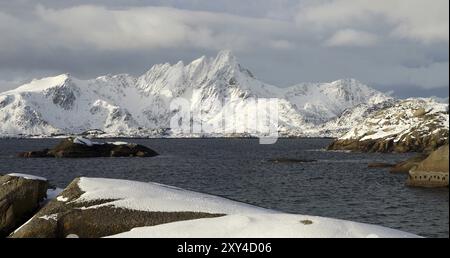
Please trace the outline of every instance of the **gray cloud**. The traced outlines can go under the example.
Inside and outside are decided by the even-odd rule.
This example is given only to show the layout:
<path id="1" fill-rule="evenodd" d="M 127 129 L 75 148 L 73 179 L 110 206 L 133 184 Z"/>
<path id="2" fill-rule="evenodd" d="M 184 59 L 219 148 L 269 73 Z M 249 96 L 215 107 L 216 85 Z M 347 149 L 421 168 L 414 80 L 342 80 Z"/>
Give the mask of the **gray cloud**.
<path id="1" fill-rule="evenodd" d="M 375 1 L 371 0 L 332 0 L 330 1 L 316 1 L 303 6 L 295 18 L 300 27 L 312 26 L 317 29 L 338 28 L 344 26 L 359 26 L 370 29 L 374 25 L 384 25 L 386 28 L 386 35 L 395 38 L 404 38 L 429 43 L 443 41 L 448 42 L 449 38 L 449 11 L 449 0 L 435 0 L 431 1 L 419 0 L 379 0 Z"/>
<path id="2" fill-rule="evenodd" d="M 375 35 L 367 32 L 350 29 L 343 29 L 338 31 L 329 38 L 325 43 L 326 46 L 336 47 L 337 46 L 348 46 L 352 47 L 365 46 L 370 46 L 376 44 L 379 38 Z"/>
<path id="3" fill-rule="evenodd" d="M 386 0 L 370 1 L 330 0 L 326 1 L 262 0 L 182 0 L 163 1 L 151 0 L 137 1 L 102 0 L 94 2 L 81 0 L 64 1 L 50 0 L 39 1 L 19 0 L 0 2 L 0 86 L 0 91 L 11 88 L 32 78 L 67 72 L 81 78 L 88 78 L 108 73 L 124 73 L 139 74 L 157 63 L 183 61 L 188 62 L 202 55 L 215 55 L 219 49 L 232 49 L 241 62 L 262 80 L 280 86 L 286 86 L 305 81 L 329 81 L 350 76 L 383 90 L 392 90 L 401 96 L 448 94 L 448 0 Z"/>

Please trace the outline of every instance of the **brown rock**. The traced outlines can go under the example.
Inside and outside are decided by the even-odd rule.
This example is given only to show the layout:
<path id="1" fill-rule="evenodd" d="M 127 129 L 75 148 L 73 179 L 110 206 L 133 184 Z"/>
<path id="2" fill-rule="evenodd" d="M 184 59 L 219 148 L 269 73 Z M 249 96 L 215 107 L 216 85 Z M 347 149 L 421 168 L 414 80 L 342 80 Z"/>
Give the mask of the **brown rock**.
<path id="1" fill-rule="evenodd" d="M 424 160 L 420 162 L 415 171 L 419 171 L 440 172 L 444 172 L 448 173 L 449 171 L 449 145 L 445 145 L 434 151 Z"/>
<path id="2" fill-rule="evenodd" d="M 316 162 L 317 160 L 310 159 L 306 159 L 290 158 L 278 158 L 274 159 L 270 159 L 267 161 L 271 162 L 276 163 L 303 163 L 312 162 Z"/>
<path id="3" fill-rule="evenodd" d="M 36 151 L 22 152 L 17 155 L 18 157 L 31 158 L 43 158 L 50 157 L 52 156 L 48 154 L 49 149 L 45 149 L 41 151 Z"/>
<path id="4" fill-rule="evenodd" d="M 421 117 L 425 115 L 427 113 L 425 109 L 424 108 L 420 108 L 416 110 L 415 110 L 413 114 L 414 117 Z"/>
<path id="5" fill-rule="evenodd" d="M 47 181 L 31 179 L 20 177 L 6 175 L 1 177 L 0 178 L 0 237 L 6 236 L 20 225 L 32 217 L 33 213 L 39 208 L 40 202 L 45 199 L 48 185 Z"/>
<path id="6" fill-rule="evenodd" d="M 368 164 L 368 168 L 387 168 L 395 166 L 394 164 L 387 163 L 375 162 L 374 163 L 370 163 Z"/>
<path id="7" fill-rule="evenodd" d="M 129 144 L 125 145 L 117 145 L 111 146 L 110 155 L 112 157 L 136 157 L 134 156 L 141 157 L 149 157 L 158 155 L 157 153 L 150 149 L 144 146 L 135 144 Z"/>
<path id="8" fill-rule="evenodd" d="M 449 187 L 449 145 L 445 145 L 433 152 L 425 159 L 416 166 L 409 171 L 409 175 L 407 181 L 407 186 L 430 187 Z"/>

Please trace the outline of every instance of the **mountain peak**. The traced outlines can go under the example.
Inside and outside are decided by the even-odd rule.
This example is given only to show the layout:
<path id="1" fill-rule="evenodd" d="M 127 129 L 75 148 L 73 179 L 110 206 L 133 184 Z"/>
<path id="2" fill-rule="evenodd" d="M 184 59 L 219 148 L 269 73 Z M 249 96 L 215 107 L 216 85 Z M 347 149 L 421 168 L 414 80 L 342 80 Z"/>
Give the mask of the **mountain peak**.
<path id="1" fill-rule="evenodd" d="M 39 91 L 48 89 L 56 86 L 60 86 L 64 84 L 68 81 L 72 79 L 71 78 L 70 74 L 66 73 L 65 74 L 61 74 L 56 76 L 51 77 L 47 77 L 39 79 L 33 79 L 30 83 L 23 85 L 19 87 L 12 91 Z"/>
<path id="2" fill-rule="evenodd" d="M 358 80 L 354 78 L 342 78 L 344 79 L 340 79 L 333 82 L 335 83 L 350 84 L 364 84 Z"/>
<path id="3" fill-rule="evenodd" d="M 206 56 L 204 55 L 202 56 L 201 57 L 196 59 L 191 62 L 191 64 L 195 64 L 193 65 L 197 64 L 202 63 L 206 61 Z"/>
<path id="4" fill-rule="evenodd" d="M 360 81 L 356 79 L 352 78 L 343 78 L 345 79 L 341 79 L 330 82 L 325 84 L 326 88 L 335 89 L 345 89 L 345 90 L 354 92 L 363 91 L 367 93 L 382 93 L 377 90 L 368 86 Z"/>
<path id="5" fill-rule="evenodd" d="M 215 63 L 217 64 L 222 63 L 236 63 L 237 61 L 237 59 L 233 54 L 231 50 L 222 50 L 220 51 L 219 51 L 215 59 Z"/>

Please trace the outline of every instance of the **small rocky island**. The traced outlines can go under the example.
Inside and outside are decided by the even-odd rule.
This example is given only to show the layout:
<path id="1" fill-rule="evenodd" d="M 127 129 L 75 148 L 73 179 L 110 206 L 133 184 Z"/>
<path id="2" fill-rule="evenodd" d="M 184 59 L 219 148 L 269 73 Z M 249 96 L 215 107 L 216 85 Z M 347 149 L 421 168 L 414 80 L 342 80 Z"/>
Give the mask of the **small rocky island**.
<path id="1" fill-rule="evenodd" d="M 64 139 L 57 145 L 51 149 L 47 149 L 36 151 L 23 152 L 18 154 L 19 157 L 30 158 L 80 158 L 103 157 L 151 157 L 159 155 L 156 151 L 142 145 L 125 142 L 107 142 L 103 143 L 99 142 L 95 142 L 83 137 L 71 137 Z"/>

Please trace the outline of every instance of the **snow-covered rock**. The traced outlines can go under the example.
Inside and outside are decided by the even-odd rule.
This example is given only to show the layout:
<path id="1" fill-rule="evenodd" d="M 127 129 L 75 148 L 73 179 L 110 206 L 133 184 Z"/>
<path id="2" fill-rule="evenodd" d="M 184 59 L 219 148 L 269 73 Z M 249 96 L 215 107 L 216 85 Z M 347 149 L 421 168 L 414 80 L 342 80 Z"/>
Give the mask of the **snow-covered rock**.
<path id="1" fill-rule="evenodd" d="M 216 196 L 186 190 L 161 184 L 112 179 L 83 177 L 73 181 L 58 197 L 41 210 L 24 226 L 11 237 L 64 237 L 74 234 L 81 237 L 97 237 L 101 236 L 124 237 L 417 237 L 416 235 L 379 226 L 327 218 L 283 213 L 278 211 L 262 208 Z"/>
<path id="2" fill-rule="evenodd" d="M 9 175 L 7 176 L 14 177 L 18 177 L 30 180 L 47 181 L 49 181 L 46 178 L 32 175 L 19 173 L 11 173 L 6 175 Z"/>
<path id="3" fill-rule="evenodd" d="M 237 110 L 239 114 L 263 112 L 254 105 L 255 98 L 269 99 L 274 97 L 278 102 L 278 130 L 282 136 L 314 136 L 321 133 L 315 128 L 335 118 L 345 111 L 361 104 L 373 105 L 391 98 L 384 94 L 368 87 L 353 79 L 340 80 L 329 83 L 305 83 L 286 88 L 280 88 L 261 82 L 247 69 L 241 66 L 230 51 L 222 51 L 214 58 L 202 57 L 186 65 L 182 61 L 172 65 L 167 63 L 154 66 L 141 76 L 135 77 L 125 74 L 103 76 L 89 80 L 80 80 L 67 74 L 35 80 L 10 91 L 0 93 L 0 136 L 48 136 L 64 134 L 94 134 L 99 137 L 130 136 L 160 137 L 165 136 L 179 137 L 207 135 L 212 136 L 230 136 L 255 134 L 244 117 L 230 116 L 223 104 L 225 100 L 230 110 Z M 177 98 L 187 99 L 192 112 L 201 116 L 193 118 L 193 122 L 208 125 L 209 130 L 202 132 L 184 132 L 170 128 L 170 119 L 180 111 L 171 109 L 170 104 Z M 338 124 L 324 130 L 331 130 L 329 134 L 334 136 L 342 131 Z"/>
<path id="4" fill-rule="evenodd" d="M 76 144 L 80 144 L 83 145 L 90 146 L 90 147 L 94 145 L 95 144 L 99 144 L 95 142 L 92 142 L 91 140 L 81 137 L 76 137 L 72 139 L 72 142 Z"/>
<path id="5" fill-rule="evenodd" d="M 329 146 L 329 149 L 338 150 L 379 151 L 383 152 L 392 151 L 400 152 L 415 151 L 430 151 L 440 146 L 448 143 L 449 116 L 448 111 L 448 104 L 439 103 L 432 99 L 412 99 L 393 101 L 381 103 L 382 108 L 372 108 L 370 112 L 365 111 L 359 116 L 364 118 L 356 119 L 357 124 L 350 128 L 347 133 L 339 138 Z M 343 122 L 353 117 L 353 114 L 342 116 Z"/>

